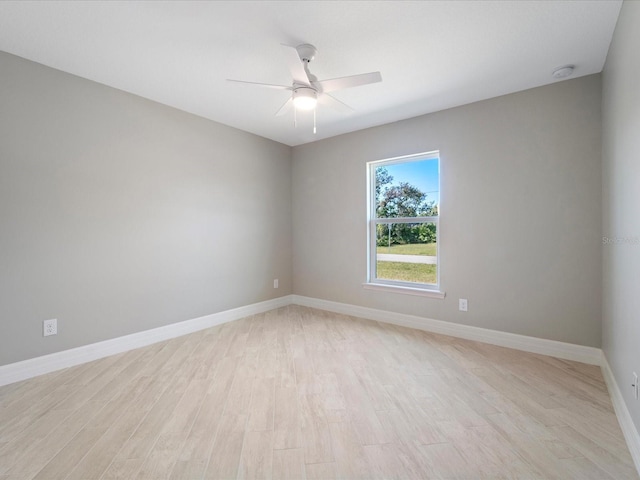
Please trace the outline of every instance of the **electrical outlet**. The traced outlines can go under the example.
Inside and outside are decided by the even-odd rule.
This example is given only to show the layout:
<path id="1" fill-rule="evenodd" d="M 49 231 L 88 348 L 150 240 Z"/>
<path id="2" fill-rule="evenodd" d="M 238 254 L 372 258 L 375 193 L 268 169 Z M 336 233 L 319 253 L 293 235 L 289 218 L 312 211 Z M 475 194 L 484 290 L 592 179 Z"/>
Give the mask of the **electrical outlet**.
<path id="1" fill-rule="evenodd" d="M 274 279 L 273 282 L 273 288 L 276 289 L 279 287 L 279 283 L 278 279 Z"/>
<path id="2" fill-rule="evenodd" d="M 637 401 L 639 397 L 639 389 L 638 380 L 638 376 L 634 371 L 633 373 L 633 381 L 632 386 L 634 390 L 634 397 Z"/>
<path id="3" fill-rule="evenodd" d="M 56 335 L 57 333 L 57 319 L 51 319 L 47 320 L 43 320 L 43 336 L 47 336 Z"/>
<path id="4" fill-rule="evenodd" d="M 459 299 L 459 310 L 464 312 L 468 311 L 468 300 L 466 299 Z"/>

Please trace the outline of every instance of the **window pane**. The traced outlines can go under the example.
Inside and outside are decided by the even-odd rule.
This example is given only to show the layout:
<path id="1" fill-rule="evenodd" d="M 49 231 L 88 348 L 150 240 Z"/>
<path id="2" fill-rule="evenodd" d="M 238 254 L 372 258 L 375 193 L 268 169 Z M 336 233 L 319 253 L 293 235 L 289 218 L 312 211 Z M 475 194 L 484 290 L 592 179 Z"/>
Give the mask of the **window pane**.
<path id="1" fill-rule="evenodd" d="M 375 203 L 376 218 L 389 218 L 427 216 L 438 216 L 439 194 L 439 179 L 438 158 L 433 159 L 414 161 L 395 164 L 389 164 L 375 168 Z"/>
<path id="2" fill-rule="evenodd" d="M 435 223 L 410 223 L 376 224 L 376 271 L 378 279 L 429 284 L 437 284 L 437 245 L 436 240 L 437 226 Z"/>

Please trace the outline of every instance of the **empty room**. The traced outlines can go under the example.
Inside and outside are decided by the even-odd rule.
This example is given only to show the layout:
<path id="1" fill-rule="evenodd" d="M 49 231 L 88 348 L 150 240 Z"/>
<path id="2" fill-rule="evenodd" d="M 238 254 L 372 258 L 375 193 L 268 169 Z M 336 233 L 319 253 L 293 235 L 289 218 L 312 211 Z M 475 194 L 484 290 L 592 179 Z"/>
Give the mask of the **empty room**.
<path id="1" fill-rule="evenodd" d="M 0 480 L 125 479 L 640 479 L 640 60 L 640 2 L 632 0 L 290 1 L 131 1 L 0 1 Z"/>

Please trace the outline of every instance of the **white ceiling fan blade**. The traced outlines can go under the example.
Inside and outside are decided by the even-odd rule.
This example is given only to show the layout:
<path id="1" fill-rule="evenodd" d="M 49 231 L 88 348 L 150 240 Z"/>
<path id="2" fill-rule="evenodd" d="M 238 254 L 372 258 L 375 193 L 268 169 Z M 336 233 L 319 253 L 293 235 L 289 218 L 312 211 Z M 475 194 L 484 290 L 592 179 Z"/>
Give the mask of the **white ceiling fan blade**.
<path id="1" fill-rule="evenodd" d="M 382 78 L 380 72 L 371 72 L 368 73 L 332 79 L 314 82 L 320 86 L 323 92 L 329 92 L 364 85 L 374 83 L 381 82 Z"/>
<path id="2" fill-rule="evenodd" d="M 232 79 L 228 79 L 226 80 L 230 82 L 241 83 L 246 84 L 275 89 L 282 90 L 290 90 L 293 88 L 289 86 L 270 84 L 262 83 L 245 81 Z"/>
<path id="3" fill-rule="evenodd" d="M 276 113 L 275 115 L 277 116 L 281 116 L 285 114 L 291 109 L 292 105 L 292 98 L 289 98 L 280 108 Z"/>
<path id="4" fill-rule="evenodd" d="M 296 48 L 287 45 L 281 44 L 283 53 L 294 81 L 299 84 L 310 85 L 309 79 L 306 73 L 302 62 Z"/>
<path id="5" fill-rule="evenodd" d="M 332 96 L 328 94 L 324 93 L 318 97 L 318 102 L 329 107 L 333 108 L 333 109 L 343 113 L 351 113 L 355 110 L 353 108 L 344 103 Z"/>

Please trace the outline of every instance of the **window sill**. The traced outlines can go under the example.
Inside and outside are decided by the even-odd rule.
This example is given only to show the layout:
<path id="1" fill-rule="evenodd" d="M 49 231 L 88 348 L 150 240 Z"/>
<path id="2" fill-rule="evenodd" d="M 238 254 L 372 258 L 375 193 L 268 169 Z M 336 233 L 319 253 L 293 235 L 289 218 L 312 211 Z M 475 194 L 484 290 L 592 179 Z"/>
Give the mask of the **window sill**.
<path id="1" fill-rule="evenodd" d="M 441 299 L 445 298 L 445 292 L 435 290 L 431 290 L 401 286 L 372 283 L 363 283 L 363 288 L 373 290 L 390 292 L 404 294 L 428 297 Z"/>

